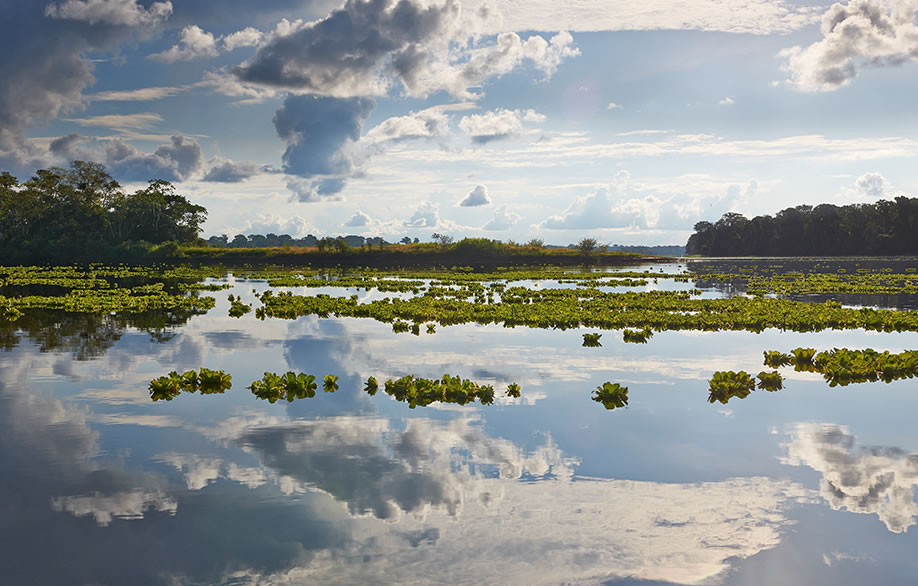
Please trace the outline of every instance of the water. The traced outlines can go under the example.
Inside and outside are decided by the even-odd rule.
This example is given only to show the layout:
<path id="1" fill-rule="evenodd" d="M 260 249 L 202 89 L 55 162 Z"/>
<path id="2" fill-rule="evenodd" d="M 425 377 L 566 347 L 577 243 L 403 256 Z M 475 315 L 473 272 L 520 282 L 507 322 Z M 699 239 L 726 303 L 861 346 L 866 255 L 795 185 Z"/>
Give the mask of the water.
<path id="1" fill-rule="evenodd" d="M 205 316 L 148 319 L 143 330 L 113 316 L 84 317 L 37 311 L 15 331 L 3 330 L 0 363 L 0 572 L 8 584 L 348 584 L 362 583 L 536 584 L 585 583 L 648 584 L 913 584 L 917 573 L 914 487 L 918 480 L 918 396 L 913 379 L 830 389 L 819 375 L 784 369 L 785 389 L 775 393 L 761 391 L 724 405 L 707 403 L 707 382 L 715 370 L 763 371 L 762 350 L 845 347 L 897 351 L 918 347 L 916 333 L 818 332 L 657 332 L 648 344 L 624 344 L 618 331 L 604 331 L 600 348 L 581 347 L 583 329 L 562 331 L 470 325 L 439 327 L 434 335 L 393 334 L 390 325 L 352 318 L 282 320 L 228 317 L 226 294 L 241 294 L 247 303 L 265 283 L 238 281 Z M 440 376 L 447 372 L 496 386 L 495 405 L 441 405 L 413 410 L 381 393 L 372 398 L 362 391 L 366 377 Z M 291 403 L 257 401 L 245 387 L 267 371 L 340 375 L 338 391 Z M 180 395 L 170 402 L 150 402 L 147 383 L 164 373 L 203 367 L 228 371 L 234 387 L 223 395 Z M 630 387 L 629 407 L 608 412 L 590 398 L 590 391 L 607 380 Z M 500 396 L 510 381 L 522 385 L 521 400 Z M 735 294 L 711 288 L 705 295 Z M 660 280 L 658 288 L 683 286 Z"/>

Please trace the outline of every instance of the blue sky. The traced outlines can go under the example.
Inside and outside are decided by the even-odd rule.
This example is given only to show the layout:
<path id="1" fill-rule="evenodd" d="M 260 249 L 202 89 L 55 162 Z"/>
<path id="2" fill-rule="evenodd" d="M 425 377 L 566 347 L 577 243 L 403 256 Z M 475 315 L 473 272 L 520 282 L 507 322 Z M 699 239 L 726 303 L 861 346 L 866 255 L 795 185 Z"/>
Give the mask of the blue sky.
<path id="1" fill-rule="evenodd" d="M 684 243 L 696 222 L 734 211 L 751 216 L 805 203 L 863 203 L 915 193 L 918 185 L 912 170 L 918 146 L 914 98 L 918 89 L 918 1 L 865 0 L 833 5 L 758 0 L 604 1 L 436 0 L 307 1 L 99 0 L 2 0 L 0 86 L 0 166 L 25 180 L 35 169 L 82 159 L 102 162 L 128 190 L 160 177 L 210 211 L 204 233 L 363 234 L 428 239 L 433 232 L 524 241 L 535 236 L 559 245 L 592 235 L 604 242 L 635 244 Z"/>

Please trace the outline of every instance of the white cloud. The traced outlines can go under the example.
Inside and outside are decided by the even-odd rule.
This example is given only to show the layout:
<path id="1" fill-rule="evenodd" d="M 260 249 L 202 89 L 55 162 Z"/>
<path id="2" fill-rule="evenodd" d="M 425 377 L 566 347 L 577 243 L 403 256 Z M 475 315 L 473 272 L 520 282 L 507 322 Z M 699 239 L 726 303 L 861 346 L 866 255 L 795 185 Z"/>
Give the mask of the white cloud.
<path id="1" fill-rule="evenodd" d="M 479 184 L 468 193 L 464 199 L 460 201 L 459 206 L 466 207 L 472 207 L 488 205 L 492 202 L 486 186 Z"/>
<path id="2" fill-rule="evenodd" d="M 787 33 L 801 28 L 817 20 L 819 7 L 801 6 L 782 0 L 723 0 L 716 2 L 701 0 L 686 0 L 679 2 L 668 0 L 629 0 L 617 1 L 612 10 L 607 0 L 572 0 L 564 3 L 563 10 L 559 10 L 557 2 L 550 0 L 494 0 L 493 4 L 502 16 L 502 21 L 488 25 L 486 31 L 493 33 L 507 30 L 560 31 L 581 32 L 636 30 L 697 30 L 760 34 Z"/>
<path id="3" fill-rule="evenodd" d="M 610 110 L 617 109 L 621 109 L 622 107 L 621 105 L 614 102 L 610 102 L 609 104 L 608 102 L 607 109 Z"/>
<path id="4" fill-rule="evenodd" d="M 347 227 L 367 227 L 372 223 L 372 219 L 368 215 L 364 213 L 360 210 L 356 210 L 354 213 L 343 225 Z"/>
<path id="5" fill-rule="evenodd" d="M 520 219 L 519 215 L 509 210 L 507 206 L 501 206 L 495 210 L 493 218 L 488 223 L 483 226 L 483 230 L 496 231 L 506 230 L 517 224 Z"/>
<path id="6" fill-rule="evenodd" d="M 525 110 L 512 110 L 501 108 L 481 114 L 474 114 L 462 117 L 458 126 L 475 142 L 481 144 L 518 135 L 522 130 L 524 122 L 542 122 L 547 118 L 543 115 L 538 113 L 531 109 Z"/>
<path id="7" fill-rule="evenodd" d="M 864 195 L 875 198 L 880 198 L 886 195 L 889 188 L 889 183 L 882 174 L 875 172 L 867 172 L 856 180 L 856 185 L 859 192 Z"/>
<path id="8" fill-rule="evenodd" d="M 247 27 L 241 30 L 222 37 L 222 46 L 225 51 L 232 51 L 240 47 L 246 47 L 257 46 L 262 40 L 264 36 L 262 32 L 252 27 Z"/>
<path id="9" fill-rule="evenodd" d="M 723 196 L 714 195 L 706 189 L 700 193 L 673 192 L 634 185 L 630 175 L 627 171 L 619 171 L 609 186 L 576 198 L 561 215 L 551 216 L 535 227 L 556 230 L 652 229 L 687 230 L 703 215 L 707 217 L 718 216 L 742 202 L 754 200 L 759 185 L 753 180 L 744 187 L 736 184 L 730 185 Z"/>
<path id="10" fill-rule="evenodd" d="M 898 65 L 918 59 L 918 27 L 915 22 L 918 5 L 910 0 L 851 0 L 848 4 L 834 3 L 822 17 L 821 30 L 824 38 L 804 48 L 797 46 L 783 50 L 779 55 L 788 59 L 785 69 L 791 73 L 791 83 L 803 91 L 832 91 L 848 84 L 856 77 L 858 67 Z"/>
<path id="11" fill-rule="evenodd" d="M 855 436 L 850 433 L 847 427 L 833 424 L 806 424 L 797 424 L 789 433 L 790 441 L 787 445 L 788 454 L 783 463 L 794 466 L 807 466 L 821 473 L 820 493 L 833 510 L 847 510 L 853 513 L 877 515 L 891 532 L 903 533 L 915 524 L 918 507 L 914 500 L 914 490 L 918 482 L 918 455 L 889 447 L 857 447 Z"/>
<path id="12" fill-rule="evenodd" d="M 159 114 L 151 112 L 146 113 L 101 115 L 83 118 L 66 118 L 65 121 L 75 123 L 85 127 L 103 127 L 121 131 L 130 130 L 146 130 L 151 128 L 163 120 Z"/>
<path id="13" fill-rule="evenodd" d="M 308 221 L 299 215 L 280 215 L 269 213 L 264 213 L 258 215 L 237 228 L 233 233 L 240 234 L 267 234 L 271 233 L 279 235 L 284 234 L 288 234 L 296 238 L 302 237 L 311 232 L 315 231 L 314 227 L 310 225 Z"/>
<path id="14" fill-rule="evenodd" d="M 719 101 L 718 104 L 721 105 L 730 105 L 734 104 L 734 101 L 732 97 L 728 96 Z"/>
<path id="15" fill-rule="evenodd" d="M 213 34 L 205 31 L 196 25 L 190 25 L 182 29 L 179 43 L 162 52 L 148 55 L 147 59 L 168 63 L 204 57 L 213 57 L 219 53 L 216 40 Z"/>
<path id="16" fill-rule="evenodd" d="M 91 101 L 154 101 L 180 94 L 186 91 L 191 86 L 157 86 L 159 87 L 140 88 L 132 90 L 121 90 L 98 92 L 85 96 Z"/>
<path id="17" fill-rule="evenodd" d="M 449 124 L 450 118 L 445 112 L 443 108 L 437 106 L 416 112 L 412 112 L 403 116 L 390 117 L 368 131 L 362 140 L 372 143 L 378 143 L 423 138 L 442 138 L 450 135 Z"/>
<path id="18" fill-rule="evenodd" d="M 83 21 L 94 24 L 140 27 L 147 27 L 154 26 L 167 19 L 172 14 L 173 6 L 170 1 L 154 2 L 146 9 L 135 0 L 67 0 L 58 4 L 48 4 L 45 9 L 45 14 L 53 18 Z"/>

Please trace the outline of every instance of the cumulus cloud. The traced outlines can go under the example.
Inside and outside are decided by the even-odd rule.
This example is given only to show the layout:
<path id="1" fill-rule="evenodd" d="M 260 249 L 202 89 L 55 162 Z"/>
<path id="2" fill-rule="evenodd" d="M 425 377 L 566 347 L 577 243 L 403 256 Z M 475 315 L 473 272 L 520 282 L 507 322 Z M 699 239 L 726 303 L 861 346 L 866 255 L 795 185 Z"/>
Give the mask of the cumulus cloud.
<path id="1" fill-rule="evenodd" d="M 227 35 L 221 39 L 223 49 L 227 51 L 232 51 L 240 47 L 249 47 L 256 46 L 260 43 L 264 36 L 262 32 L 252 27 L 247 27 L 244 29 Z"/>
<path id="2" fill-rule="evenodd" d="M 141 26 L 146 27 L 155 26 L 169 17 L 173 10 L 171 1 L 154 2 L 146 9 L 135 0 L 66 0 L 65 2 L 46 5 L 45 14 L 52 18 L 84 21 L 90 24 L 98 24 L 136 27 Z"/>
<path id="3" fill-rule="evenodd" d="M 343 225 L 347 227 L 365 227 L 371 224 L 372 220 L 368 215 L 364 213 L 360 210 L 356 210 L 354 213 Z"/>
<path id="4" fill-rule="evenodd" d="M 718 104 L 721 105 L 730 105 L 734 104 L 734 101 L 732 97 L 728 96 L 719 101 Z"/>
<path id="5" fill-rule="evenodd" d="M 102 52 L 115 48 L 120 41 L 129 38 L 143 38 L 152 22 L 157 21 L 167 12 L 168 3 L 154 3 L 144 10 L 136 2 L 124 1 L 115 2 L 94 0 L 76 1 L 47 5 L 50 18 L 45 13 L 45 3 L 23 3 L 12 0 L 0 0 L 0 50 L 4 56 L 0 63 L 0 117 L 0 166 L 17 174 L 28 174 L 50 162 L 47 151 L 32 144 L 25 137 L 25 129 L 36 123 L 54 118 L 62 111 L 79 108 L 82 104 L 82 90 L 93 82 L 93 62 L 83 55 Z"/>
<path id="6" fill-rule="evenodd" d="M 406 94 L 413 97 L 425 97 L 437 91 L 447 91 L 458 97 L 468 98 L 488 79 L 508 73 L 526 60 L 549 77 L 564 59 L 579 54 L 568 33 L 560 33 L 548 41 L 535 34 L 524 40 L 515 33 L 500 33 L 493 44 L 477 44 L 478 33 L 492 14 L 486 9 L 463 11 L 458 0 L 428 3 L 411 0 L 381 0 L 374 2 L 349 1 L 323 19 L 309 22 L 283 22 L 258 50 L 254 58 L 233 70 L 242 81 L 309 94 L 343 98 L 386 95 L 395 84 L 400 84 Z"/>
<path id="7" fill-rule="evenodd" d="M 77 134 L 70 134 L 51 141 L 50 152 L 59 159 L 68 162 L 74 160 L 89 160 L 105 164 L 114 177 L 128 181 L 145 181 L 151 179 L 162 179 L 170 181 L 181 181 L 189 178 L 203 166 L 203 158 L 200 145 L 193 139 L 181 136 L 172 136 L 170 144 L 161 146 L 151 154 L 145 153 L 120 139 L 102 139 L 82 136 Z"/>
<path id="8" fill-rule="evenodd" d="M 902 533 L 915 524 L 918 507 L 914 500 L 914 490 L 918 482 L 918 454 L 910 454 L 898 448 L 886 447 L 857 446 L 855 436 L 844 426 L 832 424 L 798 424 L 789 433 L 790 441 L 787 445 L 788 454 L 783 463 L 795 466 L 807 466 L 821 473 L 820 493 L 833 510 L 847 510 L 854 513 L 877 515 L 891 532 Z"/>
<path id="9" fill-rule="evenodd" d="M 465 207 L 469 207 L 482 206 L 490 204 L 491 200 L 486 186 L 479 184 L 469 192 L 465 198 L 459 203 L 460 206 Z"/>
<path id="10" fill-rule="evenodd" d="M 867 172 L 856 180 L 856 185 L 859 192 L 864 195 L 876 198 L 880 198 L 886 195 L 889 188 L 889 183 L 882 174 L 875 172 Z"/>
<path id="11" fill-rule="evenodd" d="M 434 107 L 416 112 L 412 112 L 407 115 L 390 117 L 368 131 L 363 139 L 371 143 L 391 142 L 423 138 L 430 139 L 447 137 L 450 133 L 449 126 L 450 118 L 442 107 Z"/>
<path id="12" fill-rule="evenodd" d="M 282 216 L 269 213 L 257 215 L 255 218 L 248 221 L 237 229 L 234 233 L 241 234 L 288 234 L 294 237 L 301 237 L 314 230 L 312 226 L 302 217 L 298 215 L 290 215 Z"/>
<path id="13" fill-rule="evenodd" d="M 570 230 L 612 229 L 689 229 L 702 215 L 715 217 L 729 210 L 741 200 L 746 201 L 753 199 L 759 186 L 753 179 L 744 187 L 735 183 L 727 187 L 725 195 L 697 194 L 646 189 L 633 184 L 630 174 L 624 170 L 618 172 L 610 185 L 576 198 L 562 214 L 551 216 L 536 226 L 545 229 Z"/>
<path id="14" fill-rule="evenodd" d="M 204 57 L 212 57 L 218 55 L 217 41 L 213 34 L 205 31 L 196 25 L 191 25 L 183 28 L 180 34 L 180 39 L 179 43 L 162 52 L 148 55 L 147 59 L 169 63 Z"/>
<path id="15" fill-rule="evenodd" d="M 299 201 L 317 201 L 330 196 L 335 197 L 344 187 L 345 179 L 361 167 L 366 157 L 364 149 L 357 145 L 363 124 L 375 106 L 375 101 L 366 98 L 336 99 L 289 95 L 274 116 L 274 125 L 279 136 L 288 144 L 282 158 L 284 172 L 288 174 L 288 186 Z"/>
<path id="16" fill-rule="evenodd" d="M 484 230 L 497 231 L 506 230 L 515 225 L 520 219 L 519 215 L 511 211 L 509 211 L 507 206 L 500 206 L 495 212 L 493 217 L 483 228 Z"/>
<path id="17" fill-rule="evenodd" d="M 918 27 L 915 22 L 918 5 L 910 0 L 852 0 L 846 4 L 836 3 L 823 14 L 821 25 L 822 39 L 806 47 L 796 46 L 782 51 L 779 55 L 787 59 L 785 69 L 791 73 L 791 83 L 803 91 L 832 91 L 848 84 L 856 77 L 859 66 L 884 66 L 897 65 L 918 59 Z"/>
<path id="18" fill-rule="evenodd" d="M 474 114 L 463 117 L 458 124 L 460 128 L 471 137 L 472 141 L 481 144 L 517 135 L 521 132 L 524 122 L 542 122 L 547 118 L 543 115 L 538 113 L 531 109 L 525 110 L 498 109 L 480 114 Z"/>
<path id="19" fill-rule="evenodd" d="M 202 181 L 233 183 L 240 182 L 264 171 L 264 166 L 251 162 L 236 162 L 229 160 L 217 160 L 212 162 L 212 166 L 204 176 Z"/>

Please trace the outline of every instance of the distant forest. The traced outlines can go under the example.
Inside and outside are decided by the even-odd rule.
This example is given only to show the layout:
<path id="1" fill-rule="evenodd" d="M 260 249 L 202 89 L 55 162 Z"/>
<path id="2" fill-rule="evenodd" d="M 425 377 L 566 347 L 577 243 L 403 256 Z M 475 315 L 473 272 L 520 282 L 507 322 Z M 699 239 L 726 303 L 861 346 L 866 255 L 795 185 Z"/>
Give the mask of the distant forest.
<path id="1" fill-rule="evenodd" d="M 750 220 L 738 213 L 726 213 L 715 223 L 704 221 L 696 223 L 686 246 L 686 254 L 710 256 L 833 256 L 856 255 L 918 255 L 918 198 L 897 197 L 894 201 L 881 200 L 871 204 L 855 204 L 844 206 L 822 204 L 815 207 L 804 205 L 786 209 L 774 215 L 756 216 Z"/>

